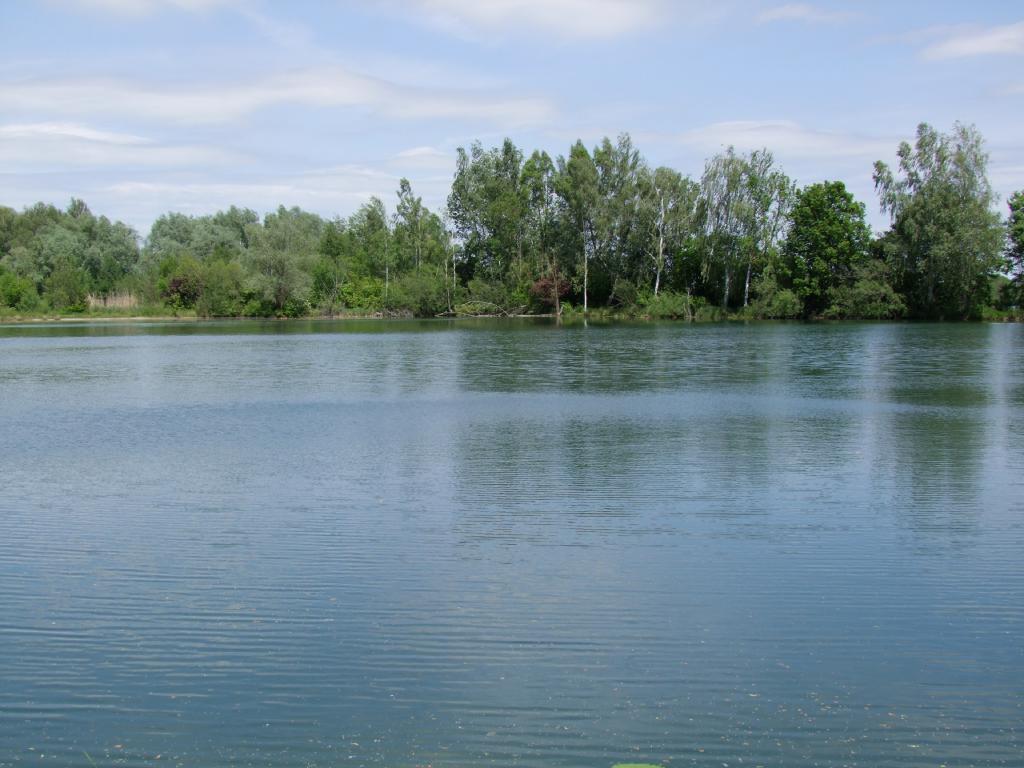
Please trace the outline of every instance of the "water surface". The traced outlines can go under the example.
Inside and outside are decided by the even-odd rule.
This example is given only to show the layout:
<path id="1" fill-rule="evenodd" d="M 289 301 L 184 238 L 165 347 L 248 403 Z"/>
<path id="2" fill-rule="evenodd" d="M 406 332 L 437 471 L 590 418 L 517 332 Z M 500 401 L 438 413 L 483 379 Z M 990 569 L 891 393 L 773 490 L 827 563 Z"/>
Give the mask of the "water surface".
<path id="1" fill-rule="evenodd" d="M 679 766 L 1022 766 L 1024 760 L 1024 327 L 994 325 L 631 325 L 558 327 L 544 322 L 369 322 L 0 325 L 0 766 L 440 766 L 608 766 L 621 760 Z"/>

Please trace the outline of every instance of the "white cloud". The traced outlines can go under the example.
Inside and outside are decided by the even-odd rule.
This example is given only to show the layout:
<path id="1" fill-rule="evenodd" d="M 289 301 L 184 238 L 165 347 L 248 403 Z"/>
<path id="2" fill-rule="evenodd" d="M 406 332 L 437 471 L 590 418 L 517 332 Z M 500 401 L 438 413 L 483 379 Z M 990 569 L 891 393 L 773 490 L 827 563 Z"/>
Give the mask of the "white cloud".
<path id="1" fill-rule="evenodd" d="M 869 224 L 878 230 L 888 227 L 888 219 L 878 210 L 872 175 L 873 162 L 877 160 L 893 161 L 902 136 L 861 134 L 853 132 L 824 130 L 808 127 L 792 120 L 748 120 L 720 122 L 672 136 L 671 141 L 689 155 L 687 164 L 697 178 L 708 156 L 731 145 L 743 152 L 766 148 L 772 152 L 783 169 L 800 185 L 829 180 L 841 180 L 856 199 L 866 204 Z"/>
<path id="2" fill-rule="evenodd" d="M 402 159 L 419 159 L 448 158 L 449 156 L 438 149 L 428 146 L 419 146 L 403 150 L 397 153 L 396 157 Z"/>
<path id="3" fill-rule="evenodd" d="M 720 122 L 686 132 L 679 136 L 680 142 L 709 151 L 716 151 L 731 145 L 740 150 L 751 150 L 765 147 L 778 154 L 793 158 L 860 158 L 889 156 L 899 142 L 887 138 L 867 137 L 854 134 L 823 131 L 806 128 L 795 122 L 782 120 L 762 120 L 758 121 L 734 121 Z"/>
<path id="4" fill-rule="evenodd" d="M 156 208 L 195 214 L 205 214 L 235 204 L 266 211 L 284 205 L 289 207 L 294 205 L 313 210 L 348 208 L 372 196 L 390 194 L 398 185 L 399 179 L 370 170 L 353 167 L 348 169 L 338 168 L 331 171 L 294 178 L 247 183 L 225 182 L 123 181 L 106 186 L 100 191 L 125 200 L 133 200 L 140 204 L 154 203 Z"/>
<path id="5" fill-rule="evenodd" d="M 139 168 L 205 166 L 239 161 L 233 154 L 214 148 L 184 145 L 164 145 L 136 135 L 103 131 L 76 123 L 25 123 L 21 124 L 0 125 L 0 163 L 9 171 L 22 170 L 35 173 L 65 170 L 69 168 L 101 167 Z"/>
<path id="6" fill-rule="evenodd" d="M 454 168 L 454 157 L 436 148 L 428 146 L 419 146 L 399 151 L 389 163 L 393 168 L 411 168 L 427 170 L 434 169 L 438 170 Z"/>
<path id="7" fill-rule="evenodd" d="M 150 14 L 159 10 L 170 9 L 196 12 L 207 11 L 219 6 L 232 5 L 237 4 L 237 0 L 59 0 L 60 4 L 77 6 L 87 9 L 125 15 L 141 16 Z"/>
<path id="8" fill-rule="evenodd" d="M 757 18 L 758 23 L 767 23 L 781 21 L 798 21 L 808 23 L 837 23 L 847 21 L 855 17 L 853 13 L 842 11 L 830 11 L 806 3 L 790 3 L 768 9 L 760 13 Z"/>
<path id="9" fill-rule="evenodd" d="M 661 0 L 414 0 L 408 3 L 393 3 L 402 13 L 407 13 L 409 4 L 415 6 L 423 17 L 433 24 L 462 36 L 477 36 L 482 33 L 501 35 L 510 29 L 537 29 L 545 33 L 572 39 L 596 39 L 616 37 L 649 27 L 665 18 L 669 4 Z"/>
<path id="10" fill-rule="evenodd" d="M 553 111 L 547 102 L 537 98 L 522 98 L 447 89 L 414 88 L 378 79 L 340 68 L 320 68 L 236 84 L 177 86 L 108 79 L 70 79 L 0 83 L 0 101 L 8 111 L 20 110 L 36 114 L 113 114 L 192 123 L 209 123 L 229 121 L 268 107 L 290 105 L 325 108 L 363 108 L 396 118 L 448 118 L 466 120 L 479 119 L 514 126 L 537 124 L 550 117 Z"/>
<path id="11" fill-rule="evenodd" d="M 300 173 L 248 175 L 225 179 L 202 171 L 185 172 L 174 168 L 127 176 L 116 171 L 101 171 L 85 173 L 34 173 L 15 169 L 0 175 L 0 203 L 17 208 L 42 200 L 63 206 L 72 196 L 87 200 L 92 210 L 129 223 L 144 235 L 159 216 L 170 211 L 202 216 L 236 205 L 263 212 L 275 210 L 279 205 L 296 206 L 329 217 L 351 214 L 372 196 L 380 197 L 392 211 L 401 175 L 390 170 L 358 165 L 339 165 Z M 444 203 L 451 177 L 405 173 L 411 179 L 414 190 L 432 210 L 439 210 Z"/>
<path id="12" fill-rule="evenodd" d="M 963 28 L 951 33 L 944 39 L 925 48 L 922 53 L 925 58 L 933 60 L 972 57 L 988 55 L 1024 55 L 1024 21 L 1018 23 L 987 28 Z"/>
<path id="13" fill-rule="evenodd" d="M 412 11 L 433 24 L 464 36 L 474 36 L 482 32 L 490 34 L 501 33 L 513 27 L 537 29 L 563 37 L 580 39 L 617 37 L 651 26 L 664 19 L 674 3 L 669 0 L 402 0 L 362 0 L 364 4 L 389 6 L 398 14 L 406 16 Z M 221 7 L 231 7 L 258 22 L 262 18 L 257 5 L 246 0 L 49 0 L 65 5 L 121 15 L 142 17 L 163 10 L 202 12 Z M 688 14 L 701 14 L 701 2 L 688 2 Z"/>
<path id="14" fill-rule="evenodd" d="M 382 199 L 392 209 L 401 174 L 362 165 L 339 165 L 298 174 L 216 182 L 207 178 L 112 181 L 81 192 L 94 210 L 110 209 L 145 233 L 152 222 L 163 213 L 173 211 L 194 215 L 204 215 L 236 205 L 263 212 L 277 209 L 278 205 L 295 206 L 329 217 L 350 214 L 374 195 Z M 426 177 L 410 176 L 414 190 L 432 210 L 441 210 L 451 177 Z"/>
<path id="15" fill-rule="evenodd" d="M 71 123 L 32 123 L 28 124 L 13 124 L 0 126 L 0 137 L 7 139 L 48 138 L 82 140 L 99 143 L 119 145 L 132 145 L 149 144 L 150 140 L 136 135 L 101 131 L 83 125 Z"/>
<path id="16" fill-rule="evenodd" d="M 1010 160 L 1004 162 L 993 162 L 989 170 L 989 179 L 995 189 L 999 191 L 1004 201 L 1013 191 L 1024 188 L 1024 164 Z"/>

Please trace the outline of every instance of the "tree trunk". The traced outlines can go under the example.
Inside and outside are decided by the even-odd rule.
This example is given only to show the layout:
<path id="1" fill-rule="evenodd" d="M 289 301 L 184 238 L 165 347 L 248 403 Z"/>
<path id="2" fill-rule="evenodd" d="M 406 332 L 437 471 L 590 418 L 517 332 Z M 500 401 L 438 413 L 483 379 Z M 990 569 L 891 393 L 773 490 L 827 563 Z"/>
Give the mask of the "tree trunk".
<path id="1" fill-rule="evenodd" d="M 517 232 L 517 264 L 516 275 L 517 279 L 521 279 L 523 270 L 523 237 L 521 232 Z"/>
<path id="2" fill-rule="evenodd" d="M 657 296 L 659 292 L 660 284 L 660 279 L 664 263 L 664 238 L 663 229 L 659 232 L 658 253 L 656 264 L 656 277 L 654 289 L 654 295 Z"/>
<path id="3" fill-rule="evenodd" d="M 588 270 L 589 262 L 587 253 L 584 247 L 584 287 L 583 291 L 584 313 L 585 315 L 588 311 Z"/>
<path id="4" fill-rule="evenodd" d="M 743 307 L 746 308 L 748 304 L 752 264 L 752 260 L 748 260 L 748 263 L 746 273 L 744 289 L 744 294 Z"/>
<path id="5" fill-rule="evenodd" d="M 453 284 L 449 284 L 447 279 L 448 275 L 448 259 L 446 253 L 445 265 L 444 263 L 445 270 L 444 279 L 446 296 L 447 310 L 450 315 L 453 311 L 452 302 L 452 293 Z M 452 254 L 452 270 L 454 276 L 454 258 Z"/>
<path id="6" fill-rule="evenodd" d="M 387 239 L 385 237 L 385 247 L 384 251 L 385 261 L 385 281 L 384 304 L 384 309 L 387 310 L 389 283 L 389 249 L 388 251 L 389 244 Z"/>
<path id="7" fill-rule="evenodd" d="M 416 255 L 416 271 L 418 276 L 420 271 L 421 257 L 422 231 L 422 227 L 421 220 L 417 219 Z"/>
<path id="8" fill-rule="evenodd" d="M 664 263 L 664 242 L 665 220 L 666 214 L 664 196 L 662 194 L 660 202 L 660 212 L 658 230 L 658 248 L 656 266 L 656 279 L 654 289 L 654 295 L 658 296 L 660 285 L 660 278 Z"/>
<path id="9" fill-rule="evenodd" d="M 561 313 L 560 300 L 560 283 L 557 268 L 552 259 L 549 261 L 550 269 L 550 273 L 552 276 L 553 292 L 553 296 L 555 312 L 556 317 L 560 317 Z"/>
<path id="10" fill-rule="evenodd" d="M 727 311 L 728 305 L 728 301 L 731 279 L 731 274 L 729 269 L 726 269 L 725 274 L 722 309 Z"/>

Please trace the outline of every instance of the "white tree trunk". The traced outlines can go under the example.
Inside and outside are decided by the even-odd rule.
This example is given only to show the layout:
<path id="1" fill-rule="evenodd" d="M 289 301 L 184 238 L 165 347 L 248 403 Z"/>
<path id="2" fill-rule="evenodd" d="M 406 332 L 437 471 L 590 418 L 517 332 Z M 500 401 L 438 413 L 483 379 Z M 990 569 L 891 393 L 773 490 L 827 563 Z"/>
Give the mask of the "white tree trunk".
<path id="1" fill-rule="evenodd" d="M 584 249 L 584 288 L 583 292 L 584 314 L 588 313 L 588 273 L 589 261 L 586 249 Z"/>
<path id="2" fill-rule="evenodd" d="M 751 278 L 751 274 L 752 262 L 748 260 L 744 289 L 744 295 L 743 306 L 746 307 L 748 306 L 749 291 Z"/>
<path id="3" fill-rule="evenodd" d="M 664 196 L 662 195 L 661 200 L 658 230 L 659 231 L 657 259 L 656 264 L 656 279 L 654 289 L 654 295 L 658 296 L 660 285 L 660 278 L 664 263 L 664 251 L 665 207 Z"/>

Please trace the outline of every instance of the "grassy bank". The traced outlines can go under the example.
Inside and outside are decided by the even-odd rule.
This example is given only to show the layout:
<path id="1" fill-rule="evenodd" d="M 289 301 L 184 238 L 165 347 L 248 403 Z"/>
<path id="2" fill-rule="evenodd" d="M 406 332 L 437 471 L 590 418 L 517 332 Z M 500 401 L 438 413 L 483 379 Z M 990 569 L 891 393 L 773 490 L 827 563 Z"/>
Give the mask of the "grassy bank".
<path id="1" fill-rule="evenodd" d="M 399 320 L 444 318 L 453 319 L 484 318 L 558 318 L 568 323 L 586 320 L 597 322 L 636 321 L 677 321 L 685 323 L 752 322 L 775 321 L 802 322 L 866 321 L 913 322 L 907 319 L 860 317 L 832 318 L 828 317 L 802 318 L 767 317 L 750 308 L 727 312 L 718 307 L 705 307 L 693 312 L 653 312 L 644 307 L 598 308 L 586 312 L 568 306 L 558 317 L 552 313 L 446 313 L 442 315 L 415 315 L 409 312 L 354 311 L 348 312 L 316 312 L 298 315 L 261 316 L 239 315 L 200 315 L 193 310 L 155 306 L 126 309 L 99 309 L 76 312 L 52 312 L 28 313 L 0 308 L 0 324 L 58 323 L 62 322 L 171 321 L 191 322 L 207 320 Z M 1009 323 L 1024 321 L 1024 313 L 1011 310 L 997 310 L 988 308 L 976 322 Z"/>

